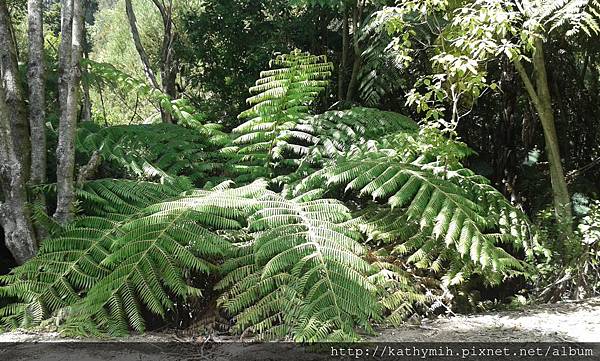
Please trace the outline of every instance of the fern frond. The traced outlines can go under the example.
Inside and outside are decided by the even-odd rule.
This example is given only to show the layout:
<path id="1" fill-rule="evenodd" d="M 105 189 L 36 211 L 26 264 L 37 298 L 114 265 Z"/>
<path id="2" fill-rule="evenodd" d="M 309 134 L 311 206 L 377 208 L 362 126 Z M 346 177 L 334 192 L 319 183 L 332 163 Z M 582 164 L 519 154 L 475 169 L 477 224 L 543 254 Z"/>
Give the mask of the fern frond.
<path id="1" fill-rule="evenodd" d="M 393 45 L 395 40 L 390 34 L 387 27 L 388 23 L 393 22 L 397 15 L 389 11 L 379 11 L 373 13 L 365 21 L 365 25 L 361 27 L 361 33 L 359 34 L 361 41 L 367 45 L 361 55 L 362 65 L 358 76 L 359 82 L 359 95 L 363 101 L 368 106 L 377 106 L 383 97 L 391 93 L 402 85 L 404 78 L 401 72 L 406 69 L 412 58 L 406 53 L 396 50 Z M 400 47 L 404 50 L 409 47 Z"/>
<path id="2" fill-rule="evenodd" d="M 555 0 L 553 1 L 544 1 L 540 7 L 540 17 L 550 25 L 550 31 L 560 27 L 568 27 L 566 35 L 571 36 L 578 34 L 582 32 L 591 37 L 600 35 L 600 1 L 596 0 Z"/>
<path id="3" fill-rule="evenodd" d="M 302 116 L 308 113 L 309 107 L 326 87 L 333 67 L 325 56 L 315 56 L 297 50 L 289 54 L 280 55 L 271 61 L 271 70 L 261 72 L 261 77 L 250 90 L 251 96 L 247 101 L 251 108 L 241 113 L 238 118 L 247 120 L 232 131 L 238 136 L 234 141 L 233 151 L 241 155 L 241 159 L 234 160 L 235 163 L 243 162 L 248 164 L 248 169 L 235 168 L 239 171 L 259 171 L 259 176 L 266 175 L 259 168 L 271 168 L 273 160 L 277 160 L 277 155 L 274 149 L 278 142 L 278 138 L 281 133 L 294 127 Z"/>
<path id="4" fill-rule="evenodd" d="M 380 254 L 375 254 L 376 260 L 372 263 L 377 271 L 369 277 L 378 288 L 380 295 L 380 302 L 385 310 L 385 321 L 390 324 L 396 326 L 401 324 L 410 317 L 435 302 L 440 296 L 434 293 L 431 286 L 427 288 L 426 284 L 429 283 L 424 277 L 420 277 L 413 272 L 408 272 L 405 265 L 401 263 L 397 264 L 399 261 L 392 256 L 385 256 L 385 251 Z"/>
<path id="5" fill-rule="evenodd" d="M 79 218 L 72 224 L 60 229 L 55 229 L 56 237 L 43 242 L 38 255 L 0 279 L 5 285 L 0 290 L 0 297 L 12 297 L 21 300 L 0 311 L 2 322 L 12 327 L 24 327 L 35 326 L 61 309 L 80 301 L 87 291 L 100 280 L 109 274 L 110 269 L 101 263 L 111 254 L 111 247 L 120 234 L 119 228 L 121 224 L 133 220 L 140 215 L 142 210 L 152 204 L 175 196 L 187 188 L 181 183 L 159 184 L 121 180 L 104 180 L 89 181 L 77 193 L 79 202 L 88 213 L 86 217 Z"/>
<path id="6" fill-rule="evenodd" d="M 400 156 L 384 152 L 366 152 L 340 160 L 323 171 L 312 176 L 315 180 L 305 182 L 298 187 L 299 191 L 305 191 L 306 184 L 331 189 L 339 187 L 360 197 L 369 197 L 374 201 L 385 201 L 389 208 L 377 207 L 376 211 L 364 214 L 357 220 L 364 221 L 360 227 L 372 239 L 396 243 L 394 252 L 407 257 L 410 262 L 421 268 L 431 268 L 439 270 L 446 268 L 451 260 L 460 265 L 458 272 L 468 269 L 485 274 L 489 283 L 496 283 L 502 278 L 497 275 L 523 271 L 524 265 L 500 246 L 506 246 L 515 249 L 530 248 L 530 235 L 527 217 L 510 203 L 483 178 L 465 169 L 453 170 L 435 163 L 421 164 L 417 162 L 408 163 Z"/>
<path id="7" fill-rule="evenodd" d="M 322 199 L 306 201 L 285 199 L 273 193 L 266 195 L 257 201 L 254 212 L 249 221 L 249 230 L 254 236 L 251 242 L 239 245 L 223 267 L 227 274 L 218 287 L 228 289 L 221 302 L 224 308 L 236 318 L 236 330 L 245 333 L 256 333 L 264 337 L 288 334 L 297 341 L 314 341 L 341 337 L 345 339 L 357 338 L 353 328 L 357 325 L 368 327 L 368 321 L 379 317 L 379 307 L 375 298 L 376 289 L 366 276 L 372 271 L 371 266 L 360 257 L 366 250 L 358 241 L 358 234 L 342 224 L 350 218 L 347 208 L 337 201 Z"/>
<path id="8" fill-rule="evenodd" d="M 247 210 L 253 204 L 248 198 L 259 197 L 266 191 L 264 180 L 239 188 L 229 188 L 226 183 L 207 190 L 187 190 L 180 194 L 181 188 L 167 185 L 126 181 L 100 180 L 87 183 L 79 193 L 85 208 L 100 215 L 82 217 L 64 229 L 56 238 L 45 241 L 38 255 L 1 278 L 0 296 L 18 299 L 0 311 L 2 322 L 11 327 L 27 327 L 36 325 L 50 317 L 67 318 L 64 330 L 75 332 L 106 332 L 117 335 L 124 334 L 131 329 L 143 331 L 145 326 L 143 309 L 162 317 L 173 305 L 173 299 L 200 294 L 200 290 L 189 286 L 186 275 L 190 273 L 208 274 L 217 271 L 216 263 L 228 252 L 230 244 L 214 231 L 243 228 Z"/>
<path id="9" fill-rule="evenodd" d="M 219 175 L 228 157 L 219 153 L 220 148 L 230 143 L 228 136 L 213 128 L 206 126 L 191 130 L 177 125 L 163 124 L 117 126 L 101 128 L 92 124 L 86 124 L 79 129 L 76 146 L 77 151 L 84 154 L 88 157 L 94 152 L 98 152 L 103 161 L 102 167 L 113 176 L 145 180 L 159 180 L 163 181 L 178 176 L 185 176 L 198 185 Z"/>
<path id="10" fill-rule="evenodd" d="M 201 290 L 188 285 L 185 276 L 188 272 L 206 274 L 217 272 L 216 262 L 226 254 L 230 244 L 214 230 L 241 229 L 246 216 L 244 210 L 253 204 L 244 197 L 259 196 L 264 190 L 264 182 L 258 182 L 239 189 L 230 189 L 222 186 L 212 190 L 187 192 L 171 201 L 156 203 L 147 207 L 134 219 L 122 223 L 118 228 L 119 236 L 113 240 L 110 250 L 111 254 L 102 261 L 102 265 L 111 271 L 103 279 L 91 287 L 83 300 L 71 307 L 74 322 L 90 319 L 113 334 L 122 334 L 130 329 L 144 331 L 143 308 L 161 317 L 173 306 L 172 298 L 183 298 L 201 295 Z"/>

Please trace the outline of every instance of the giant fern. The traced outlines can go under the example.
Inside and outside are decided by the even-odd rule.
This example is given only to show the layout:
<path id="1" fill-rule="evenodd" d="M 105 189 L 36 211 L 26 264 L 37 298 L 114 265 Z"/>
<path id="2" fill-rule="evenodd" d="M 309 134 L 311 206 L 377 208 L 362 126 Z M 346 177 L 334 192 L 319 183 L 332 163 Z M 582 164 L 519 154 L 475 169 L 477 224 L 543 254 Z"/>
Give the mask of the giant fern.
<path id="1" fill-rule="evenodd" d="M 0 311 L 3 322 L 11 327 L 26 327 L 38 324 L 49 317 L 66 318 L 66 330 L 77 333 L 104 332 L 121 335 L 131 329 L 144 331 L 143 308 L 162 317 L 173 304 L 173 297 L 185 297 L 199 294 L 199 290 L 187 284 L 185 276 L 188 272 L 207 273 L 217 271 L 213 262 L 219 260 L 230 245 L 213 230 L 242 228 L 243 216 L 242 209 L 248 206 L 244 200 L 248 197 L 258 197 L 264 190 L 264 183 L 259 182 L 239 189 L 228 189 L 222 186 L 207 191 L 189 191 L 177 196 L 159 191 L 161 187 L 150 187 L 142 192 L 130 193 L 132 207 L 119 207 L 117 200 L 123 200 L 114 192 L 98 185 L 85 191 L 96 196 L 87 198 L 83 203 L 96 203 L 103 217 L 91 216 L 83 217 L 68 227 L 56 238 L 45 241 L 38 255 L 1 279 L 5 286 L 0 288 L 0 295 L 20 299 Z M 106 212 L 104 199 L 112 200 L 115 208 L 123 211 L 114 221 Z M 113 189 L 117 182 L 112 180 Z"/>
<path id="2" fill-rule="evenodd" d="M 514 207 L 483 178 L 464 168 L 450 169 L 445 165 L 434 163 L 421 164 L 419 160 L 407 162 L 403 156 L 390 151 L 360 153 L 340 160 L 309 178 L 297 187 L 302 191 L 317 187 L 328 189 L 339 187 L 360 197 L 368 196 L 375 202 L 385 201 L 389 208 L 377 206 L 374 213 L 363 213 L 364 229 L 371 238 L 395 243 L 394 252 L 407 255 L 409 261 L 422 268 L 430 268 L 436 271 L 447 269 L 446 280 L 448 284 L 455 284 L 474 272 L 483 273 L 489 283 L 499 283 L 504 275 L 523 271 L 523 264 L 499 246 L 504 245 L 518 249 L 530 249 L 528 222 L 524 214 Z"/>
<path id="3" fill-rule="evenodd" d="M 221 303 L 236 319 L 236 329 L 245 333 L 251 332 L 262 337 L 290 337 L 297 341 L 309 341 L 357 338 L 353 328 L 358 325 L 368 328 L 368 321 L 379 318 L 379 307 L 375 299 L 376 288 L 367 277 L 372 271 L 371 266 L 359 256 L 365 253 L 365 249 L 358 241 L 358 234 L 342 224 L 350 218 L 349 210 L 338 201 L 322 199 L 312 200 L 303 197 L 287 200 L 276 194 L 268 194 L 258 200 L 249 222 L 249 231 L 253 232 L 253 239 L 236 247 L 232 256 L 222 267 L 227 273 L 218 287 L 228 289 Z"/>
<path id="4" fill-rule="evenodd" d="M 100 128 L 84 124 L 78 135 L 77 152 L 89 156 L 96 151 L 104 161 L 99 173 L 131 179 L 103 179 L 86 182 L 77 190 L 79 217 L 72 225 L 54 227 L 52 238 L 43 242 L 39 255 L 1 278 L 0 296 L 12 302 L 0 310 L 0 321 L 10 327 L 27 327 L 56 319 L 64 331 L 80 334 L 99 333 L 122 334 L 130 330 L 144 331 L 146 311 L 164 317 L 177 300 L 202 293 L 187 280 L 191 274 L 221 276 L 215 290 L 221 292 L 220 305 L 233 319 L 235 332 L 260 338 L 290 338 L 298 341 L 351 340 L 358 338 L 356 327 L 370 330 L 372 321 L 386 320 L 394 324 L 434 302 L 438 297 L 432 289 L 451 286 L 477 273 L 489 283 L 499 283 L 502 278 L 527 271 L 525 264 L 513 256 L 518 250 L 531 248 L 527 218 L 483 178 L 462 167 L 458 161 L 471 153 L 465 144 L 447 139 L 437 130 L 419 128 L 412 120 L 398 114 L 363 108 L 309 115 L 308 107 L 323 89 L 332 66 L 325 58 L 297 52 L 275 58 L 275 68 L 262 74 L 249 101 L 253 107 L 239 116 L 247 121 L 235 130 L 235 139 L 207 124 L 190 129 L 168 124 Z M 232 181 L 211 185 L 228 177 L 249 185 L 232 189 Z M 41 220 L 48 220 L 43 211 L 35 211 Z"/>
<path id="5" fill-rule="evenodd" d="M 317 98 L 320 93 L 324 90 L 332 71 L 332 64 L 328 62 L 326 56 L 317 56 L 295 51 L 289 54 L 279 55 L 271 63 L 273 69 L 261 72 L 261 77 L 249 91 L 254 95 L 246 100 L 252 107 L 239 115 L 239 119 L 248 119 L 232 131 L 238 136 L 234 141 L 235 147 L 228 151 L 237 153 L 240 157 L 235 159 L 231 167 L 241 174 L 253 172 L 257 175 L 268 176 L 275 157 L 274 150 L 282 133 L 286 130 L 293 128 L 301 117 L 308 113 L 309 107 Z"/>

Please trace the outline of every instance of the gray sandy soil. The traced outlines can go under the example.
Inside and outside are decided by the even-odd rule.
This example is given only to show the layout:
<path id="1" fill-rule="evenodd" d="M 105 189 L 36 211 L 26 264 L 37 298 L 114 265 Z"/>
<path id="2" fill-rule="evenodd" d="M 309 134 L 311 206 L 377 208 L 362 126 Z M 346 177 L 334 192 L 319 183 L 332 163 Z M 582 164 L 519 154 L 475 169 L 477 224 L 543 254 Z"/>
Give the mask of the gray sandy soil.
<path id="1" fill-rule="evenodd" d="M 378 330 L 378 335 L 366 337 L 366 341 L 381 342 L 458 342 L 462 341 L 475 342 L 600 342 L 600 297 L 583 301 L 531 306 L 523 310 L 499 312 L 425 320 L 419 325 L 408 325 L 398 328 L 389 328 Z M 51 361 L 107 360 L 122 361 L 229 360 L 257 360 L 280 359 L 282 348 L 294 346 L 281 346 L 276 350 L 266 349 L 258 345 L 242 344 L 232 337 L 219 338 L 217 344 L 204 343 L 198 339 L 182 338 L 170 333 L 151 333 L 113 340 L 81 339 L 70 339 L 62 338 L 56 333 L 9 332 L 0 335 L 0 361 L 46 360 Z M 316 359 L 310 355 L 298 355 L 292 359 Z"/>

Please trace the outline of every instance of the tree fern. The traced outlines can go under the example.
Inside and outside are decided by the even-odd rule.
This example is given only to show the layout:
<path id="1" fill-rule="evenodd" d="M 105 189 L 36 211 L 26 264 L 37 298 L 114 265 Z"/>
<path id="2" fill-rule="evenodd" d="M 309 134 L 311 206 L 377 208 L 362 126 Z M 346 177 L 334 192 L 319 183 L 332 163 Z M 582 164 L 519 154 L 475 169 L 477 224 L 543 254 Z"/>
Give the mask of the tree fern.
<path id="1" fill-rule="evenodd" d="M 600 35 L 600 1 L 596 0 L 555 0 L 553 1 L 543 1 L 540 6 L 540 17 L 551 25 L 551 30 L 565 25 L 568 29 L 567 36 L 575 35 L 582 32 L 591 37 Z"/>
<path id="2" fill-rule="evenodd" d="M 199 185 L 219 174 L 227 157 L 219 152 L 220 148 L 229 143 L 229 138 L 218 130 L 208 125 L 191 130 L 177 125 L 165 124 L 115 126 L 104 128 L 87 124 L 79 130 L 77 140 L 77 151 L 86 155 L 87 158 L 97 151 L 103 160 L 103 169 L 113 176 L 128 178 L 150 180 L 162 179 L 179 176 L 187 176 L 195 183 Z"/>
<path id="3" fill-rule="evenodd" d="M 349 210 L 338 201 L 322 199 L 313 200 L 301 199 L 287 200 L 276 194 L 268 194 L 257 201 L 254 212 L 249 221 L 249 229 L 252 234 L 252 240 L 238 245 L 222 268 L 227 273 L 217 288 L 228 288 L 221 302 L 224 308 L 236 318 L 235 329 L 241 332 L 258 334 L 263 337 L 283 337 L 288 335 L 297 341 L 313 341 L 329 339 L 355 339 L 354 325 L 359 325 L 368 328 L 369 320 L 378 318 L 379 308 L 375 298 L 376 288 L 367 277 L 373 268 L 359 256 L 365 252 L 365 248 L 357 242 L 359 235 L 342 224 L 350 217 Z"/>
<path id="4" fill-rule="evenodd" d="M 235 148 L 231 150 L 241 156 L 232 163 L 232 168 L 241 173 L 254 172 L 259 175 L 267 175 L 274 159 L 273 150 L 277 143 L 277 138 L 283 131 L 293 128 L 301 117 L 308 113 L 309 107 L 326 87 L 332 70 L 332 64 L 328 62 L 326 56 L 316 56 L 301 52 L 297 50 L 291 53 L 277 56 L 271 63 L 272 69 L 262 72 L 254 87 L 250 88 L 250 93 L 255 94 L 246 101 L 253 107 L 239 114 L 239 119 L 249 119 L 232 131 L 238 136 L 234 141 Z M 238 166 L 239 162 L 247 163 L 247 165 Z"/>
<path id="5" fill-rule="evenodd" d="M 364 230 L 372 238 L 395 243 L 394 253 L 407 256 L 410 262 L 421 268 L 431 268 L 436 271 L 447 270 L 445 277 L 448 284 L 458 283 L 470 274 L 476 272 L 483 273 L 489 283 L 499 283 L 503 275 L 523 271 L 523 264 L 499 246 L 505 245 L 518 249 L 530 249 L 528 222 L 526 216 L 512 205 L 482 177 L 475 175 L 467 169 L 450 169 L 446 166 L 433 163 L 421 164 L 417 161 L 407 162 L 403 156 L 387 151 L 360 153 L 340 160 L 309 178 L 297 188 L 302 191 L 317 187 L 328 189 L 340 187 L 360 197 L 368 196 L 375 202 L 385 201 L 389 208 L 376 207 L 374 213 L 363 214 Z"/>
<path id="6" fill-rule="evenodd" d="M 242 228 L 244 218 L 243 209 L 249 206 L 247 198 L 259 197 L 266 185 L 260 182 L 237 189 L 229 189 L 225 184 L 210 190 L 187 191 L 165 202 L 169 194 L 160 191 L 163 186 L 151 186 L 142 191 L 134 192 L 125 197 L 119 195 L 118 186 L 107 187 L 98 181 L 84 191 L 91 195 L 83 202 L 98 205 L 97 211 L 102 217 L 87 216 L 79 219 L 67 228 L 55 239 L 46 240 L 37 256 L 2 278 L 1 296 L 19 299 L 0 311 L 3 322 L 11 327 L 26 327 L 38 324 L 49 317 L 66 318 L 65 328 L 70 332 L 107 332 L 120 335 L 131 329 L 144 331 L 143 308 L 161 317 L 172 307 L 174 298 L 196 295 L 201 291 L 187 284 L 185 275 L 190 272 L 207 274 L 216 270 L 214 262 L 219 261 L 230 245 L 213 230 Z M 120 206 L 118 201 L 129 198 L 130 207 Z M 114 209 L 109 207 L 99 198 L 114 203 Z M 117 217 L 108 217 L 114 210 L 121 215 Z M 132 183 L 126 181 L 122 191 Z"/>

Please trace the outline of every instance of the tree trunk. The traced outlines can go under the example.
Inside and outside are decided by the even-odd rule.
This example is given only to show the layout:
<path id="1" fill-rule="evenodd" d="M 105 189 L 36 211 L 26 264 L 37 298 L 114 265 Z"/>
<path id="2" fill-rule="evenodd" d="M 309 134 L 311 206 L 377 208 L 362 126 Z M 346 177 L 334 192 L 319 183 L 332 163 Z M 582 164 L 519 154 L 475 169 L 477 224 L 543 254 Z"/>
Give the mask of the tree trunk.
<path id="1" fill-rule="evenodd" d="M 137 27 L 137 23 L 131 0 L 125 0 L 126 11 L 130 27 L 133 40 L 147 78 L 149 82 L 153 87 L 174 98 L 175 96 L 175 74 L 172 69 L 173 59 L 172 48 L 173 38 L 171 17 L 170 16 L 171 6 L 169 5 L 169 14 L 167 14 L 167 9 L 158 1 L 152 0 L 160 12 L 163 19 L 164 32 L 161 53 L 161 77 L 162 87 L 158 82 L 156 76 L 152 70 L 149 58 L 142 44 L 140 35 Z M 160 106 L 161 116 L 162 121 L 166 123 L 172 123 L 171 115 Z M 168 17 L 168 23 L 164 20 Z"/>
<path id="2" fill-rule="evenodd" d="M 340 67 L 339 71 L 338 88 L 338 100 L 343 101 L 345 97 L 345 81 L 347 70 L 348 55 L 349 43 L 349 29 L 348 10 L 344 5 L 343 23 L 342 30 L 342 51 Z"/>
<path id="3" fill-rule="evenodd" d="M 5 93 L 5 100 L 7 105 L 10 110 L 8 114 L 12 130 L 13 142 L 19 162 L 24 167 L 21 171 L 26 180 L 28 178 L 30 158 L 29 126 L 26 115 L 23 92 L 19 76 L 17 54 L 8 10 L 6 0 L 0 0 L 0 71 Z"/>
<path id="4" fill-rule="evenodd" d="M 144 72 L 148 80 L 153 87 L 157 89 L 161 89 L 158 83 L 155 75 L 151 68 L 149 59 L 145 50 L 142 45 L 140 35 L 137 26 L 135 14 L 132 5 L 131 0 L 125 0 L 126 12 L 128 19 L 135 47 L 141 60 Z"/>
<path id="5" fill-rule="evenodd" d="M 4 232 L 5 244 L 18 264 L 22 264 L 37 253 L 37 246 L 27 207 L 27 199 L 25 185 L 24 168 L 17 154 L 18 150 L 15 146 L 9 116 L 11 112 L 7 104 L 4 86 L 0 83 L 0 182 L 5 200 L 0 203 L 0 225 Z"/>
<path id="6" fill-rule="evenodd" d="M 83 9 L 82 0 L 73 0 L 72 7 L 72 32 L 70 54 L 70 65 L 68 71 L 68 80 L 66 106 L 61 116 L 59 128 L 59 138 L 57 148 L 57 206 L 54 217 L 59 223 L 64 224 L 72 220 L 74 213 L 74 169 L 75 157 L 74 140 L 75 136 L 77 119 L 79 98 L 79 89 L 81 77 L 82 40 L 83 26 Z"/>
<path id="7" fill-rule="evenodd" d="M 362 15 L 362 6 L 359 1 L 357 5 L 353 11 L 352 26 L 353 32 L 352 36 L 353 38 L 354 60 L 350 79 L 347 90 L 346 97 L 346 101 L 352 102 L 355 92 L 357 86 L 356 84 L 358 80 L 358 74 L 360 70 L 362 59 L 362 52 L 360 48 L 358 35 L 359 27 L 359 23 L 361 19 Z"/>
<path id="8" fill-rule="evenodd" d="M 500 83 L 500 87 L 502 95 L 502 113 L 500 119 L 500 125 L 494 124 L 494 134 L 495 144 L 491 145 L 494 150 L 495 157 L 493 163 L 495 167 L 495 180 L 505 196 L 515 202 L 520 202 L 516 187 L 517 172 L 516 168 L 518 165 L 516 139 L 515 135 L 516 117 L 516 111 L 518 99 L 517 88 L 518 90 L 518 81 L 513 64 L 508 59 L 504 59 L 501 64 L 502 72 Z"/>
<path id="9" fill-rule="evenodd" d="M 90 89 L 89 84 L 86 80 L 82 82 L 83 93 L 81 117 L 81 121 L 83 122 L 87 122 L 91 121 L 92 111 L 92 105 L 90 95 Z M 86 70 L 82 70 L 83 73 Z"/>
<path id="10" fill-rule="evenodd" d="M 28 0 L 28 35 L 29 57 L 27 78 L 29 87 L 29 123 L 31 134 L 31 160 L 30 181 L 31 185 L 39 185 L 45 183 L 47 178 L 47 148 L 45 122 L 45 72 L 44 53 L 43 20 L 42 0 Z M 35 197 L 35 201 L 45 209 L 46 205 L 44 194 L 40 191 Z M 37 238 L 41 240 L 45 237 L 45 232 L 41 229 L 36 229 Z"/>
<path id="11" fill-rule="evenodd" d="M 92 106 L 90 94 L 90 89 L 89 78 L 88 74 L 87 67 L 82 67 L 82 87 L 83 91 L 82 98 L 82 102 L 81 121 L 84 122 L 91 121 L 92 117 Z M 90 46 L 86 40 L 86 30 L 84 26 L 83 33 L 83 59 L 89 59 L 89 50 Z"/>
<path id="12" fill-rule="evenodd" d="M 66 107 L 68 95 L 69 69 L 71 62 L 72 32 L 73 10 L 73 0 L 61 0 L 61 41 L 59 47 L 58 78 L 58 88 L 59 106 L 61 121 L 66 112 Z"/>
<path id="13" fill-rule="evenodd" d="M 163 39 L 161 49 L 161 62 L 160 66 L 161 72 L 162 91 L 172 99 L 176 99 L 177 96 L 175 87 L 177 71 L 173 53 L 174 51 L 173 47 L 175 38 L 175 35 L 173 31 L 172 14 L 172 0 L 168 0 L 167 4 L 160 2 L 157 0 L 152 0 L 159 11 L 163 20 Z M 162 121 L 166 123 L 173 123 L 172 115 L 167 112 L 162 112 Z"/>
<path id="14" fill-rule="evenodd" d="M 81 77 L 82 98 L 81 111 L 80 118 L 81 122 L 88 122 L 92 120 L 92 104 L 90 94 L 90 89 L 89 78 L 88 74 L 87 67 L 81 67 L 82 79 Z M 88 58 L 87 57 L 84 53 L 84 58 Z"/>
<path id="15" fill-rule="evenodd" d="M 546 150 L 549 163 L 555 213 L 560 229 L 564 232 L 563 236 L 568 236 L 572 234 L 572 214 L 570 197 L 562 166 L 558 139 L 556 131 L 551 97 L 548 83 L 543 50 L 543 40 L 537 39 L 535 45 L 535 51 L 533 57 L 533 62 L 535 81 L 535 89 L 520 61 L 514 63 L 523 81 L 540 119 L 544 133 Z"/>

